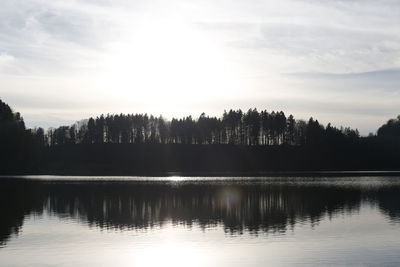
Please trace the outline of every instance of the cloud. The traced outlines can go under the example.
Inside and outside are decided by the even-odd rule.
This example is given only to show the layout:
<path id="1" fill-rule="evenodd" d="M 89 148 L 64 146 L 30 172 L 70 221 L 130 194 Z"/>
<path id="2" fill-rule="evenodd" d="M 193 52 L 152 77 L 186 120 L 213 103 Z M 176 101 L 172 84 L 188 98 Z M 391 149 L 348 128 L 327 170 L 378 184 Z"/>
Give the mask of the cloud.
<path id="1" fill-rule="evenodd" d="M 4 53 L 0 53 L 0 72 L 7 72 L 15 61 L 15 58 L 12 56 Z"/>
<path id="2" fill-rule="evenodd" d="M 400 94 L 400 68 L 396 68 L 392 69 L 388 69 L 364 72 L 342 73 L 303 72 L 286 74 L 296 79 L 301 79 L 307 81 L 315 86 L 328 87 L 328 90 L 333 90 L 337 91 L 344 90 L 356 92 L 378 91 L 383 93 L 388 92 L 396 92 Z"/>
<path id="3" fill-rule="evenodd" d="M 400 66 L 399 58 L 400 54 L 400 35 L 394 35 L 389 32 L 363 29 L 357 29 L 339 26 L 298 24 L 282 24 L 271 23 L 260 25 L 260 35 L 249 38 L 230 42 L 229 45 L 236 48 L 258 50 L 262 53 L 270 54 L 297 60 L 298 64 L 290 69 L 301 69 L 310 71 L 331 72 L 335 72 L 339 73 L 344 71 L 351 72 L 370 71 L 378 69 L 394 68 Z"/>
<path id="4" fill-rule="evenodd" d="M 400 83 L 400 68 L 396 68 L 392 69 L 389 69 L 373 71 L 364 72 L 346 73 L 292 73 L 287 75 L 291 75 L 305 78 L 328 79 L 341 79 L 339 80 L 348 79 L 354 79 L 379 80 L 394 80 Z"/>
<path id="5" fill-rule="evenodd" d="M 14 74 L 41 75 L 64 72 L 75 68 L 79 69 L 87 61 L 93 60 L 93 55 L 100 52 L 103 42 L 113 24 L 104 17 L 96 18 L 96 9 L 92 12 L 77 4 L 63 5 L 61 1 L 27 0 L 29 1 L 13 0 L 5 0 L 0 11 L 0 18 L 2 22 L 0 25 L 0 53 L 6 54 L 15 58 L 18 65 Z"/>

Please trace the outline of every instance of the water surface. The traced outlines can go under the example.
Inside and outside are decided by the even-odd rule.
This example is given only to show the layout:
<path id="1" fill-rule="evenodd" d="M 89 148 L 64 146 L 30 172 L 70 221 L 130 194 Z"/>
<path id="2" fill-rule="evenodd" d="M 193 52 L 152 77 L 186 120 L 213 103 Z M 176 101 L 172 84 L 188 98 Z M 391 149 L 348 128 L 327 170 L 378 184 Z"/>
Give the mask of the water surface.
<path id="1" fill-rule="evenodd" d="M 272 266 L 311 265 L 400 266 L 400 177 L 329 177 L 325 178 L 275 177 L 242 178 L 212 177 L 204 178 L 166 177 L 74 177 L 31 176 L 27 177 L 0 177 L 0 266 L 7 266 Z"/>

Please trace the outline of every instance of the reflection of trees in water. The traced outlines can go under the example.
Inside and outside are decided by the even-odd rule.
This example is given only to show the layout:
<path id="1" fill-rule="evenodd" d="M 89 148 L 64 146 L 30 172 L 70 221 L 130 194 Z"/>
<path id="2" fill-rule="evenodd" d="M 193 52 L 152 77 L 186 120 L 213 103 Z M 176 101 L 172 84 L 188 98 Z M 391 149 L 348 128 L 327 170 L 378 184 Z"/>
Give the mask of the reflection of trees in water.
<path id="1" fill-rule="evenodd" d="M 0 209 L 3 217 L 0 223 L 0 241 L 4 242 L 21 228 L 24 216 L 33 213 L 41 213 L 45 211 L 60 216 L 68 216 L 85 222 L 90 226 L 111 229 L 144 229 L 162 225 L 166 222 L 182 223 L 190 227 L 194 223 L 204 228 L 211 227 L 220 223 L 227 232 L 236 233 L 247 231 L 251 233 L 285 231 L 299 222 L 307 221 L 314 225 L 325 215 L 332 216 L 338 212 L 347 211 L 352 212 L 359 209 L 362 198 L 377 204 L 391 219 L 400 217 L 400 209 L 397 205 L 399 186 L 366 191 L 356 187 L 322 186 L 302 186 L 291 184 L 229 184 L 184 184 L 179 185 L 155 183 L 121 183 L 49 183 L 30 181 L 6 181 L 2 180 Z"/>
<path id="2" fill-rule="evenodd" d="M 172 220 L 173 222 L 191 225 L 194 221 L 204 228 L 215 223 L 222 223 L 228 231 L 241 231 L 245 229 L 251 231 L 284 231 L 288 224 L 292 225 L 299 220 L 317 221 L 322 214 L 326 212 L 331 213 L 344 207 L 358 208 L 360 195 L 355 191 L 343 192 L 337 190 L 318 188 L 300 188 L 293 186 L 253 185 L 185 185 L 178 187 L 149 184 L 148 185 L 120 186 L 115 185 L 109 186 L 73 186 L 67 185 L 65 190 L 52 191 L 49 202 L 46 207 L 50 211 L 60 214 L 66 213 L 87 221 L 91 225 L 109 228 L 145 228 L 163 224 L 166 221 Z M 345 197 L 336 197 L 340 194 L 345 194 Z"/>
<path id="3" fill-rule="evenodd" d="M 380 209 L 384 214 L 388 216 L 391 221 L 396 222 L 400 222 L 400 187 L 395 186 L 397 187 L 392 187 L 382 188 L 376 191 L 376 194 L 374 194 L 375 200 L 378 204 Z"/>
<path id="4" fill-rule="evenodd" d="M 18 233 L 22 226 L 25 216 L 35 212 L 42 212 L 43 206 L 41 190 L 35 191 L 41 187 L 38 184 L 32 188 L 29 183 L 17 181 L 6 181 L 5 178 L 1 178 L 0 185 L 0 217 L 1 215 L 0 224 L 0 245 L 3 245 L 11 235 Z"/>

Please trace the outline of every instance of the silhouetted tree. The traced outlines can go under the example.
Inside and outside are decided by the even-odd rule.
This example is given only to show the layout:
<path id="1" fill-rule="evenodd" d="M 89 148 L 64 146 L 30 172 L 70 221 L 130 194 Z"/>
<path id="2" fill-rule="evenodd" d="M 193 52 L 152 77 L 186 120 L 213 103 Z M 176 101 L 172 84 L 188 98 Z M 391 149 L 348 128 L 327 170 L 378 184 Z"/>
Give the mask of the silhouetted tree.
<path id="1" fill-rule="evenodd" d="M 226 133 L 224 136 L 227 140 L 223 140 L 224 143 L 235 144 L 242 144 L 244 141 L 243 130 L 242 123 L 243 113 L 240 109 L 236 111 L 235 111 L 231 109 L 228 113 L 225 110 L 222 118 L 222 122 L 224 126 Z"/>
<path id="2" fill-rule="evenodd" d="M 46 140 L 45 133 L 44 129 L 39 127 L 32 130 L 32 133 L 34 137 L 35 143 L 36 141 L 37 146 L 42 147 L 43 147 L 47 144 Z"/>
<path id="3" fill-rule="evenodd" d="M 259 143 L 260 130 L 261 126 L 260 121 L 260 115 L 256 109 L 249 109 L 247 113 L 244 115 L 243 119 L 245 130 L 246 141 L 245 144 L 252 145 L 258 145 Z"/>
<path id="4" fill-rule="evenodd" d="M 8 105 L 1 100 L 0 101 L 0 172 L 15 171 L 23 171 L 29 165 L 29 161 L 32 160 L 34 148 L 35 140 L 36 139 L 33 135 L 31 131 L 26 129 L 24 121 L 19 112 L 14 113 Z M 40 141 L 41 136 L 37 136 L 39 143 Z M 42 133 L 40 129 L 39 134 Z"/>
<path id="5" fill-rule="evenodd" d="M 295 143 L 295 134 L 296 122 L 293 116 L 294 115 L 289 115 L 288 119 L 287 117 L 286 130 L 287 134 L 286 135 L 286 143 L 290 145 L 294 145 Z"/>
<path id="6" fill-rule="evenodd" d="M 76 133 L 76 125 L 72 125 L 69 129 L 69 143 L 72 144 L 76 144 L 77 140 Z"/>
<path id="7" fill-rule="evenodd" d="M 382 139 L 387 141 L 390 142 L 400 143 L 400 115 L 395 119 L 391 119 L 389 120 L 383 125 L 378 129 L 377 136 Z"/>
<path id="8" fill-rule="evenodd" d="M 94 142 L 97 143 L 103 143 L 104 141 L 104 140 L 105 120 L 103 115 L 100 115 L 102 116 L 96 118 L 95 122 L 94 131 Z"/>
<path id="9" fill-rule="evenodd" d="M 89 119 L 87 129 L 87 142 L 90 144 L 95 142 L 96 131 L 96 127 L 94 119 L 92 117 L 90 118 Z"/>
<path id="10" fill-rule="evenodd" d="M 310 145 L 316 145 L 321 143 L 323 137 L 324 131 L 324 130 L 323 126 L 319 124 L 318 120 L 315 120 L 311 117 L 308 122 L 307 126 L 306 135 L 306 143 Z"/>

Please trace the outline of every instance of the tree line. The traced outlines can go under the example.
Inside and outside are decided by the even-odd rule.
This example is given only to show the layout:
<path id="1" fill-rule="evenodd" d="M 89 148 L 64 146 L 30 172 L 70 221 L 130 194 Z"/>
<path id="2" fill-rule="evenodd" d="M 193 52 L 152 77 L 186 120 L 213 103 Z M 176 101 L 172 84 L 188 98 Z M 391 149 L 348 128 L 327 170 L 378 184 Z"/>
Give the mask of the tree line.
<path id="1" fill-rule="evenodd" d="M 219 117 L 202 114 L 196 118 L 190 116 L 168 120 L 163 117 L 144 114 L 106 114 L 80 121 L 70 126 L 62 126 L 45 130 L 41 128 L 27 129 L 20 113 L 14 111 L 5 103 L 0 100 L 0 173 L 47 173 L 58 168 L 65 169 L 65 160 L 70 158 L 79 159 L 77 152 L 90 155 L 88 159 L 82 159 L 82 167 L 96 169 L 100 166 L 93 159 L 104 160 L 97 153 L 111 154 L 111 150 L 121 155 L 120 161 L 135 158 L 136 165 L 126 168 L 126 172 L 133 173 L 138 170 L 140 161 L 144 170 L 151 169 L 155 159 L 159 155 L 159 170 L 175 169 L 202 170 L 212 169 L 213 163 L 207 160 L 213 153 L 215 161 L 221 162 L 225 159 L 225 169 L 231 169 L 237 164 L 239 169 L 252 170 L 259 166 L 265 169 L 288 169 L 288 161 L 295 162 L 292 169 L 319 167 L 327 169 L 335 169 L 355 167 L 366 169 L 381 168 L 381 169 L 398 168 L 397 152 L 400 148 L 400 116 L 389 120 L 378 129 L 376 133 L 365 137 L 360 136 L 357 129 L 333 127 L 329 122 L 326 127 L 313 118 L 307 120 L 295 119 L 293 115 L 286 116 L 283 111 L 273 111 L 250 109 L 246 112 L 239 109 L 226 111 Z M 183 144 L 176 146 L 136 146 L 135 153 L 124 144 Z M 101 150 L 101 144 L 122 144 L 118 146 L 108 146 Z M 114 160 L 109 167 L 112 175 L 116 163 Z M 274 147 L 270 149 L 258 149 L 258 147 Z M 225 149 L 214 145 L 226 145 Z M 320 159 L 325 154 L 328 158 Z M 170 157 L 168 162 L 163 157 Z"/>
<path id="2" fill-rule="evenodd" d="M 163 116 L 156 116 L 144 114 L 129 114 L 103 115 L 78 122 L 70 126 L 63 126 L 56 128 L 51 128 L 46 132 L 41 128 L 34 129 L 33 132 L 39 142 L 44 145 L 51 146 L 69 144 L 90 144 L 113 143 L 117 144 L 140 143 L 175 144 L 221 144 L 244 145 L 304 145 L 325 142 L 339 142 L 349 140 L 354 141 L 361 137 L 357 129 L 334 127 L 329 123 L 326 127 L 312 118 L 307 121 L 295 119 L 293 115 L 286 116 L 283 111 L 270 111 L 264 110 L 260 112 L 255 108 L 243 113 L 241 109 L 225 111 L 221 117 L 206 116 L 203 112 L 196 120 L 190 116 L 168 120 L 164 119 Z"/>
<path id="3" fill-rule="evenodd" d="M 377 130 L 377 134 L 371 134 L 367 137 L 360 137 L 358 130 L 347 127 L 333 127 L 330 122 L 325 126 L 311 117 L 308 121 L 300 119 L 295 119 L 293 115 L 286 116 L 283 111 L 273 111 L 250 109 L 246 112 L 239 109 L 226 111 L 220 117 L 208 116 L 203 112 L 196 120 L 191 116 L 167 120 L 162 116 L 156 116 L 145 114 L 112 114 L 102 115 L 79 121 L 70 126 L 62 126 L 55 128 L 50 128 L 46 131 L 42 128 L 27 129 L 20 113 L 14 111 L 0 99 L 0 145 L 2 150 L 12 154 L 31 146 L 40 147 L 73 144 L 94 144 L 111 143 L 118 144 L 141 143 L 166 144 L 219 144 L 246 145 L 250 146 L 257 145 L 267 146 L 272 145 L 293 145 L 297 146 L 327 143 L 341 143 L 356 142 L 361 139 L 378 139 L 387 143 L 400 143 L 400 115 L 396 118 L 389 120 Z"/>

